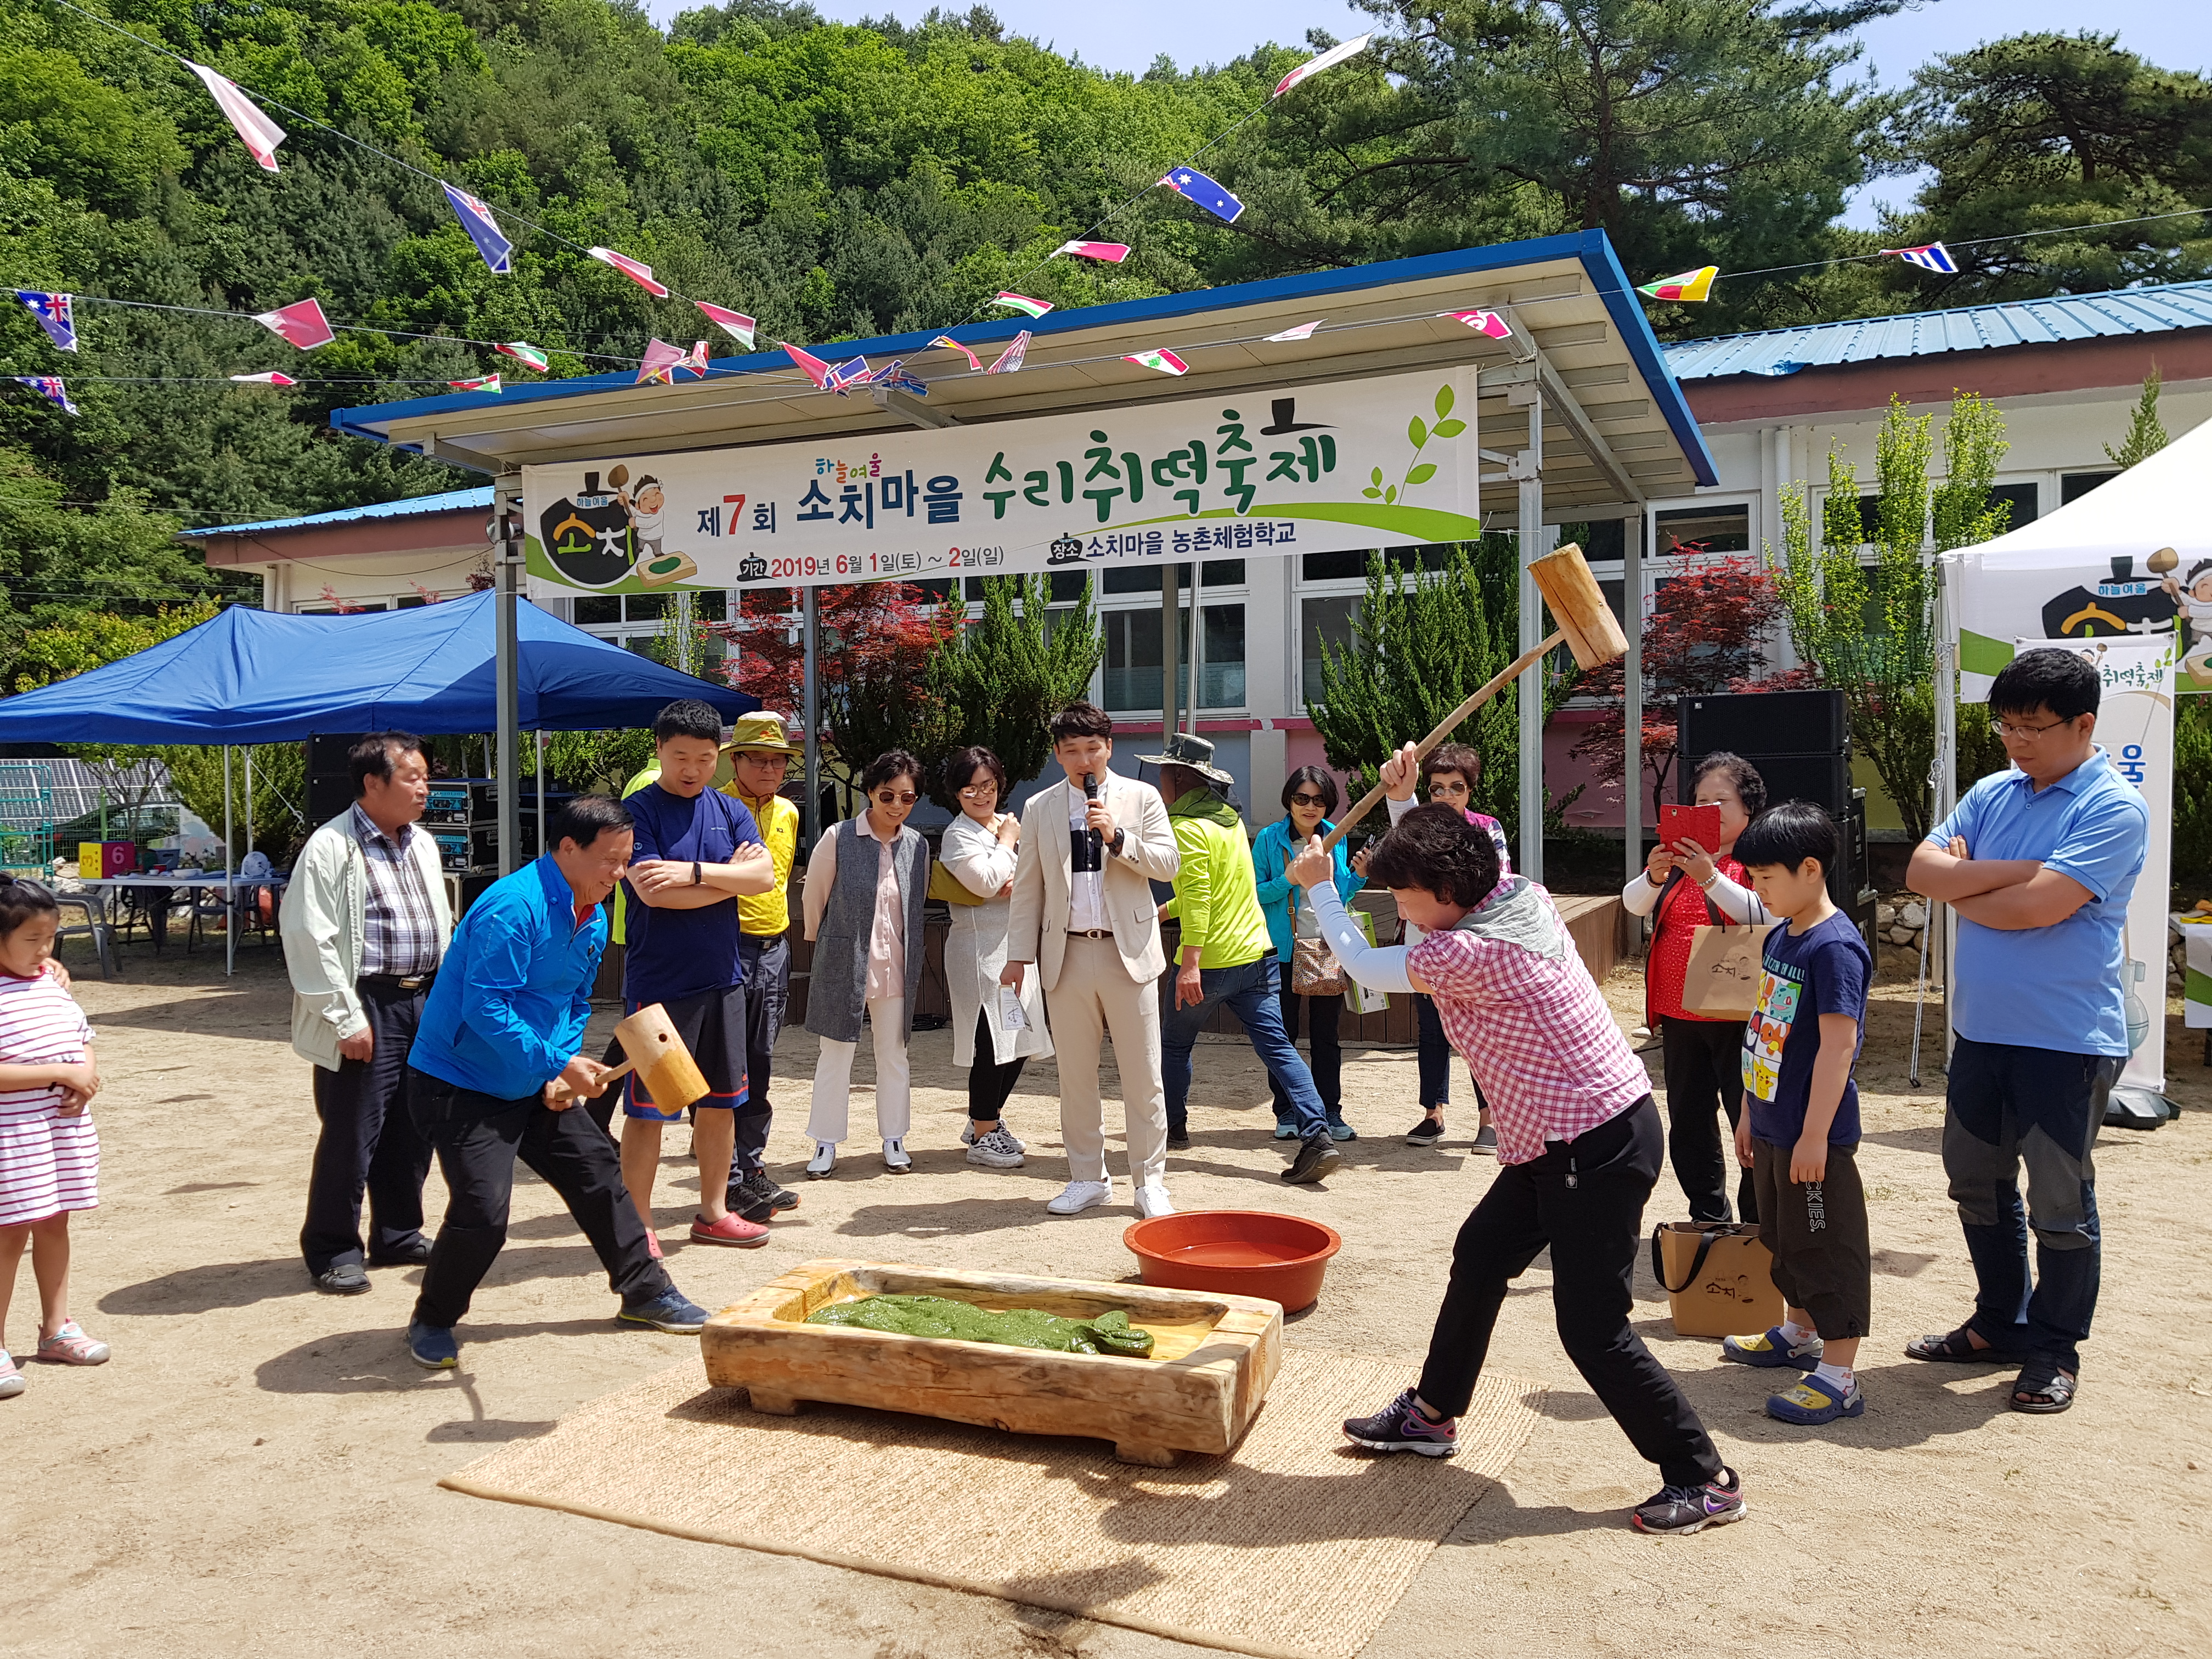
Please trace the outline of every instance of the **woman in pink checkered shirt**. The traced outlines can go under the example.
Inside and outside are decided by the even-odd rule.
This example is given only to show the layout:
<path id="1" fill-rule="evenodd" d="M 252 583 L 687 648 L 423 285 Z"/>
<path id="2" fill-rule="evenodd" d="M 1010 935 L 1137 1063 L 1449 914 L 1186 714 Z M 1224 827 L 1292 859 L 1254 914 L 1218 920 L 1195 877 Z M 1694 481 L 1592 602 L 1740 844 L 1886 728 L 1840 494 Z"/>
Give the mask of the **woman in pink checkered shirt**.
<path id="1" fill-rule="evenodd" d="M 1490 1103 L 1498 1134 L 1498 1175 L 1457 1234 L 1450 1276 L 1419 1382 L 1374 1416 L 1346 1421 L 1346 1436 L 1369 1448 L 1443 1457 L 1456 1450 L 1455 1420 L 1469 1404 L 1509 1284 L 1549 1248 L 1557 1326 L 1569 1357 L 1644 1457 L 1660 1467 L 1663 1487 L 1631 1516 L 1643 1532 L 1687 1534 L 1743 1516 L 1743 1494 L 1680 1388 L 1629 1326 L 1644 1207 L 1662 1167 L 1664 1136 L 1646 1075 L 1577 953 L 1548 893 L 1523 876 L 1502 877 L 1492 838 L 1447 806 L 1408 811 L 1371 854 L 1369 879 L 1391 889 L 1404 920 L 1425 932 L 1416 945 L 1376 949 L 1346 916 L 1316 837 L 1289 867 L 1290 878 L 1308 889 L 1323 931 L 1348 974 L 1370 988 L 1427 994 Z M 1409 788 L 1418 760 L 1410 744 L 1382 769 L 1393 794 Z"/>

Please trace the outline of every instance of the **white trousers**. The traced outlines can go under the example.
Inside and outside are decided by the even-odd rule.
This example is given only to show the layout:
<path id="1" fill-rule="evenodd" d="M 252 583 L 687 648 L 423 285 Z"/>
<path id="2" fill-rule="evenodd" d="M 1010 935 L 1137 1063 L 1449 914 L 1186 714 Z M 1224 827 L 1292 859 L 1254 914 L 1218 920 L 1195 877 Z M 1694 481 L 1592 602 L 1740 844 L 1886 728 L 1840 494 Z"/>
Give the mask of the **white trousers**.
<path id="1" fill-rule="evenodd" d="M 880 1139 L 900 1139 L 910 1130 L 911 1090 L 903 998 L 894 998 L 867 1002 L 876 1069 L 876 1117 Z M 808 1134 L 817 1143 L 840 1144 L 848 1136 L 852 1070 L 857 1043 L 821 1037 L 813 1081 Z"/>
<path id="2" fill-rule="evenodd" d="M 1102 1038 L 1112 1035 L 1122 1095 L 1130 1177 L 1136 1185 L 1160 1180 L 1165 1166 L 1166 1111 L 1158 982 L 1139 983 L 1131 976 L 1114 941 L 1069 938 L 1059 981 L 1046 993 L 1060 1074 L 1061 1127 L 1073 1181 L 1103 1182 L 1109 1180 L 1099 1073 Z"/>

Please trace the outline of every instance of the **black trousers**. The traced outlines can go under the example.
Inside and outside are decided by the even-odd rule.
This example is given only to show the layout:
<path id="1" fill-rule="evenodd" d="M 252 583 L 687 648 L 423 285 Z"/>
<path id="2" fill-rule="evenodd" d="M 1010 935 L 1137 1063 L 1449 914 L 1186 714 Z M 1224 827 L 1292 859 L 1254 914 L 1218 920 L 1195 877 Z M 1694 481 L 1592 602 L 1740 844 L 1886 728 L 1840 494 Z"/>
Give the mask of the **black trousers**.
<path id="1" fill-rule="evenodd" d="M 1304 1011 L 1310 1057 L 1310 1068 L 1328 1122 L 1342 1122 L 1341 1103 L 1342 1054 L 1339 1033 L 1339 1018 L 1344 1006 L 1342 996 L 1304 996 L 1291 989 L 1291 964 L 1283 964 L 1279 994 L 1282 1019 L 1285 1034 L 1294 1044 L 1300 1035 L 1301 1009 Z M 1277 1122 L 1293 1122 L 1297 1116 L 1286 1094 L 1270 1075 L 1270 1085 Z"/>
<path id="2" fill-rule="evenodd" d="M 306 1217 L 299 1241 L 309 1273 L 319 1275 L 339 1262 L 359 1264 L 367 1256 L 383 1258 L 404 1251 L 421 1237 L 423 1218 L 422 1195 L 430 1162 L 430 1147 L 418 1137 L 409 1107 L 409 1056 L 426 989 L 404 990 L 390 981 L 362 980 L 357 986 L 374 1042 L 370 1060 L 342 1060 L 337 1072 L 313 1067 L 313 1097 L 321 1127 L 312 1164 Z M 366 1253 L 361 1227 L 364 1191 L 368 1196 L 370 1220 Z"/>
<path id="3" fill-rule="evenodd" d="M 508 1101 L 465 1089 L 420 1072 L 411 1073 L 412 1101 L 417 1129 L 435 1151 L 450 1197 L 428 1262 L 414 1316 L 424 1324 L 449 1328 L 466 1315 L 475 1290 L 504 1246 L 517 1159 L 539 1176 L 561 1197 L 608 1271 L 610 1286 L 627 1305 L 650 1299 L 672 1286 L 666 1272 L 649 1253 L 645 1229 L 622 1179 L 617 1151 L 604 1132 L 580 1110 L 553 1111 L 537 1096 Z"/>
<path id="4" fill-rule="evenodd" d="M 1001 1119 L 1003 1109 L 1025 1066 L 1026 1057 L 1018 1057 L 1002 1065 L 994 1060 L 995 1047 L 987 1013 L 979 1008 L 975 1039 L 975 1050 L 968 1077 L 969 1116 L 972 1121 L 986 1122 Z"/>
<path id="5" fill-rule="evenodd" d="M 1704 1221 L 1730 1220 L 1726 1171 L 1737 1166 L 1736 1208 L 1744 1223 L 1757 1223 L 1759 1212 L 1753 1172 L 1735 1165 L 1732 1133 L 1741 1115 L 1743 1090 L 1741 1067 L 1746 1023 L 1686 1019 L 1662 1016 L 1662 1068 L 1668 1099 L 1669 1163 L 1687 1200 L 1691 1218 Z M 1723 1138 L 1716 1113 L 1724 1111 L 1729 1133 Z"/>
<path id="6" fill-rule="evenodd" d="M 1642 1211 L 1658 1176 L 1662 1136 L 1656 1107 L 1648 1094 L 1631 1109 L 1571 1141 L 1553 1144 L 1535 1160 L 1504 1166 L 1456 1237 L 1450 1279 L 1419 1385 L 1419 1396 L 1435 1411 L 1455 1418 L 1469 1403 L 1509 1283 L 1550 1247 L 1556 1328 L 1569 1358 L 1644 1458 L 1657 1465 L 1667 1485 L 1697 1485 L 1717 1476 L 1723 1464 L 1679 1385 L 1629 1326 L 1634 1270 L 1643 1242 Z"/>
<path id="7" fill-rule="evenodd" d="M 748 1100 L 737 1116 L 732 1178 L 763 1167 L 773 1115 L 769 1096 L 771 1058 L 784 1018 L 789 994 L 790 949 L 787 933 L 772 937 L 748 934 L 739 936 L 745 1000 Z"/>

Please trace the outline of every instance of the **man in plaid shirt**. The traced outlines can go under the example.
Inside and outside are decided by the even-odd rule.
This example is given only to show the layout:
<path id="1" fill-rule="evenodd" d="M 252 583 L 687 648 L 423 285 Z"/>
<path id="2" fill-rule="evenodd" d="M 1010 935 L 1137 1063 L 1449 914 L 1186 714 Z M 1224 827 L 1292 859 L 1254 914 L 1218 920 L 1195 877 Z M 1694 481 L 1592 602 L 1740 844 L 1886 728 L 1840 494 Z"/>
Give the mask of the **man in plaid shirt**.
<path id="1" fill-rule="evenodd" d="M 1686 1398 L 1628 1324 L 1644 1206 L 1661 1169 L 1664 1139 L 1647 1078 L 1576 951 L 1548 893 L 1522 876 L 1502 877 L 1491 837 L 1447 805 L 1407 811 L 1370 856 L 1369 880 L 1391 889 L 1402 918 L 1425 933 L 1413 947 L 1372 948 L 1345 913 L 1317 837 L 1288 869 L 1290 878 L 1308 889 L 1324 933 L 1350 975 L 1370 988 L 1427 994 L 1492 1108 L 1500 1170 L 1455 1239 L 1452 1271 L 1420 1380 L 1377 1414 L 1346 1422 L 1347 1437 L 1373 1449 L 1444 1457 L 1456 1450 L 1455 1420 L 1470 1401 L 1509 1284 L 1549 1248 L 1557 1326 L 1570 1358 L 1664 1484 L 1631 1518 L 1645 1533 L 1690 1534 L 1745 1514 L 1740 1480 L 1723 1462 Z M 1407 786 L 1418 762 L 1411 744 L 1383 767 L 1385 785 Z"/>

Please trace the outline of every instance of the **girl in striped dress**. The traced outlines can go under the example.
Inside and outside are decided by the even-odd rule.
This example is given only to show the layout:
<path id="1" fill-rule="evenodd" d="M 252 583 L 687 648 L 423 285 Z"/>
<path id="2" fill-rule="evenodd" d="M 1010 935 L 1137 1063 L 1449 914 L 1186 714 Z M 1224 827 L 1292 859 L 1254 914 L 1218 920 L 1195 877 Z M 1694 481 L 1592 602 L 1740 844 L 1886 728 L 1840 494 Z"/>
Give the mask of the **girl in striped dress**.
<path id="1" fill-rule="evenodd" d="M 0 873 L 0 1341 L 4 1341 L 6 1316 L 25 1247 L 29 1244 L 42 1308 L 35 1358 L 54 1363 L 97 1365 L 111 1357 L 108 1346 L 88 1338 L 68 1314 L 69 1212 L 95 1206 L 99 1142 L 86 1107 L 100 1085 L 83 1013 L 47 969 L 58 926 L 58 906 L 45 887 Z M 11 1357 L 0 1346 L 0 1399 L 22 1393 L 25 1381 Z"/>

